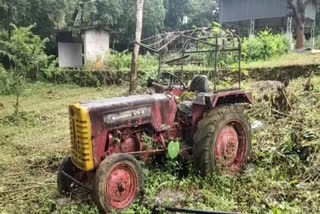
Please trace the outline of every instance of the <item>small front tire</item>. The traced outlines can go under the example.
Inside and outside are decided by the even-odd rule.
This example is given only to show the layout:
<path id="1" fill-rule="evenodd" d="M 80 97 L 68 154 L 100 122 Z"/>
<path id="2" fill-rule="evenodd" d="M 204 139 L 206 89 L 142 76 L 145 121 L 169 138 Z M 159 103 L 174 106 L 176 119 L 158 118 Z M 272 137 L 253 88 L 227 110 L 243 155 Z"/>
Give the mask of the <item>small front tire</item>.
<path id="1" fill-rule="evenodd" d="M 62 173 L 64 172 L 72 177 L 80 181 L 86 180 L 83 178 L 84 172 L 77 168 L 73 163 L 71 159 L 71 156 L 67 156 L 69 157 L 65 158 L 61 165 L 60 165 L 57 176 L 57 180 L 58 190 L 60 194 L 68 194 L 74 190 L 77 186 L 74 181 L 73 181 L 69 178 Z"/>
<path id="2" fill-rule="evenodd" d="M 141 167 L 139 163 L 133 156 L 124 153 L 122 154 L 113 154 L 107 157 L 101 162 L 96 174 L 93 184 L 93 198 L 100 211 L 103 213 L 110 213 L 113 211 L 117 211 L 122 210 L 130 206 L 134 201 L 137 197 L 141 195 L 144 185 L 144 180 Z"/>

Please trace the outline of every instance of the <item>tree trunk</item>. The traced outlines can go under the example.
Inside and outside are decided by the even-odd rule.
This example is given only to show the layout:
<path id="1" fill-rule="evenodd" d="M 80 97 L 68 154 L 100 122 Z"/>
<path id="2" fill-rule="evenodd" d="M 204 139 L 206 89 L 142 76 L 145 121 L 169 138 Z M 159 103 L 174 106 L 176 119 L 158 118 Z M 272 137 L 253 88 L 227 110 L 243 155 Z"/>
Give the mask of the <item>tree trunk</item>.
<path id="1" fill-rule="evenodd" d="M 296 30 L 296 49 L 303 49 L 305 46 L 305 34 L 304 36 L 305 30 L 305 11 L 308 4 L 314 2 L 314 0 L 295 0 L 297 1 L 291 0 L 287 0 L 289 8 L 292 9 L 292 13 L 297 25 Z"/>
<path id="2" fill-rule="evenodd" d="M 304 23 L 299 24 L 301 25 L 297 24 L 296 33 L 296 49 L 303 49 L 305 46 L 305 27 Z"/>
<path id="3" fill-rule="evenodd" d="M 130 85 L 130 93 L 134 93 L 137 87 L 137 74 L 138 64 L 138 60 L 140 45 L 139 45 L 135 42 L 140 42 L 141 40 L 142 29 L 143 19 L 143 12 L 144 0 L 137 0 L 137 19 L 135 41 L 134 48 L 132 54 L 131 72 Z"/>

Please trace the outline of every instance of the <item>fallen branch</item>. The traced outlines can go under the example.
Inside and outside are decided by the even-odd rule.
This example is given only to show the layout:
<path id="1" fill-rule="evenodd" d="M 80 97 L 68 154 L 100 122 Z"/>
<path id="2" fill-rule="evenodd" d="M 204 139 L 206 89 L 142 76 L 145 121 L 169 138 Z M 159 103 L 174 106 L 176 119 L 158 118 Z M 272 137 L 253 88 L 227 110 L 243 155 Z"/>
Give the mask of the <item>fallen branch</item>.
<path id="1" fill-rule="evenodd" d="M 312 79 L 314 72 L 314 70 L 312 70 L 311 73 L 304 86 L 304 90 L 307 91 L 309 91 L 313 89 Z"/>
<path id="2" fill-rule="evenodd" d="M 291 111 L 293 109 L 291 104 L 284 90 L 285 89 L 281 89 L 281 91 L 290 109 L 288 110 Z"/>
<path id="3" fill-rule="evenodd" d="M 270 110 L 273 112 L 281 115 L 284 116 L 296 119 L 303 120 L 305 121 L 307 119 L 296 116 L 298 115 L 293 116 L 279 111 L 274 109 Z M 295 121 L 296 123 L 301 125 L 306 126 L 305 124 L 297 122 L 298 121 Z"/>

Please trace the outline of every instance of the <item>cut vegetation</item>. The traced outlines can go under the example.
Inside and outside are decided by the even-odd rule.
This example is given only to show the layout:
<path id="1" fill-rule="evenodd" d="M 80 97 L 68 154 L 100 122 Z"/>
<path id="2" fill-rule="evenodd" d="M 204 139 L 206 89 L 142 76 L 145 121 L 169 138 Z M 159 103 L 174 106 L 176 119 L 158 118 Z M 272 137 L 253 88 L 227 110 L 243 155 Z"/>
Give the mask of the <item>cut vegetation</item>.
<path id="1" fill-rule="evenodd" d="M 146 181 L 143 200 L 130 208 L 127 213 L 150 213 L 155 205 L 196 208 L 206 210 L 218 210 L 248 213 L 320 213 L 320 140 L 320 78 L 316 76 L 311 79 L 313 87 L 312 91 L 304 91 L 304 85 L 308 80 L 304 78 L 292 80 L 287 88 L 283 88 L 286 98 L 283 102 L 276 102 L 280 99 L 278 89 L 271 91 L 267 87 L 263 88 L 251 81 L 246 81 L 244 88 L 254 91 L 255 106 L 249 113 L 251 122 L 253 126 L 252 157 L 244 172 L 238 177 L 229 177 L 216 175 L 204 178 L 198 173 L 193 165 L 191 157 L 186 157 L 178 161 L 170 160 L 155 160 L 145 165 L 144 170 Z M 17 127 L 12 116 L 14 110 L 15 96 L 0 96 L 0 119 L 0 213 L 98 213 L 97 209 L 86 192 L 80 190 L 72 194 L 70 198 L 65 198 L 57 193 L 56 176 L 58 167 L 63 159 L 69 152 L 69 126 L 67 106 L 72 103 L 88 100 L 125 95 L 128 87 L 82 88 L 72 85 L 56 85 L 44 83 L 38 83 L 34 85 L 27 85 L 26 94 L 21 100 L 21 123 Z M 278 104 L 290 105 L 291 110 L 285 111 Z"/>
<path id="2" fill-rule="evenodd" d="M 320 65 L 320 54 L 312 54 L 308 53 L 300 54 L 296 53 L 292 53 L 290 54 L 284 55 L 276 57 L 274 57 L 268 60 L 262 60 L 250 62 L 244 64 L 244 68 L 249 69 L 263 68 L 265 69 L 270 68 L 274 68 L 279 67 L 279 68 L 283 67 L 300 66 L 305 67 L 303 66 L 314 65 Z"/>

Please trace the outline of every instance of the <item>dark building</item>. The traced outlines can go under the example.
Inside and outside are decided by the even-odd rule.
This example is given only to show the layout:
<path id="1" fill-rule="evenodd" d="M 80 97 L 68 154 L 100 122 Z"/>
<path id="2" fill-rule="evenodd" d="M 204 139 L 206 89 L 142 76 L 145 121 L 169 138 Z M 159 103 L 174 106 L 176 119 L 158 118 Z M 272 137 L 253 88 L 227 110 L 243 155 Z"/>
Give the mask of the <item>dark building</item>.
<path id="1" fill-rule="evenodd" d="M 219 22 L 223 25 L 231 26 L 237 30 L 244 29 L 249 30 L 250 34 L 254 34 L 255 30 L 264 29 L 268 27 L 278 31 L 287 32 L 289 35 L 292 34 L 293 27 L 295 24 L 294 20 L 292 17 L 292 12 L 288 5 L 287 0 L 219 0 Z M 312 2 L 307 5 L 305 13 L 306 15 L 306 30 L 310 32 L 311 36 L 314 36 L 314 31 L 316 12 L 317 6 Z M 316 0 L 317 5 L 320 1 L 320 0 Z"/>

